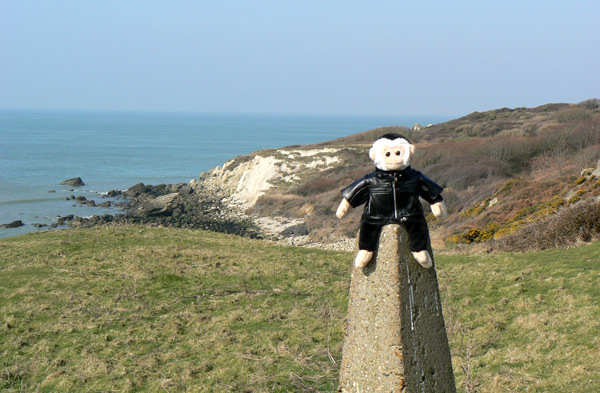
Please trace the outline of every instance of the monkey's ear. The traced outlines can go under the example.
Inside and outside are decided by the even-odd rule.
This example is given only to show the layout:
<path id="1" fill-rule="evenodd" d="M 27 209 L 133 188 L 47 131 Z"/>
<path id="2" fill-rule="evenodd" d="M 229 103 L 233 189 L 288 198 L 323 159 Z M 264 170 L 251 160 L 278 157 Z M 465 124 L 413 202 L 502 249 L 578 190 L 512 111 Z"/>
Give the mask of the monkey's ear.
<path id="1" fill-rule="evenodd" d="M 410 144 L 410 148 L 409 148 L 411 155 L 414 154 L 415 148 L 416 147 L 412 144 Z"/>
<path id="2" fill-rule="evenodd" d="M 374 150 L 374 148 L 370 148 L 369 152 L 369 156 L 373 162 L 374 160 L 375 162 L 376 152 Z"/>

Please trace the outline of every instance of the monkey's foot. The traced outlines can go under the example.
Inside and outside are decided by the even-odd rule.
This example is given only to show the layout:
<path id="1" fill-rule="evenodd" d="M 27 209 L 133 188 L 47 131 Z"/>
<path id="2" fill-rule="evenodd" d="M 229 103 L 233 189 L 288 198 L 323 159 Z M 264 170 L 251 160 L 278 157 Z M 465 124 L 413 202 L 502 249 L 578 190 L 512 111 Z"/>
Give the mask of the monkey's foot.
<path id="1" fill-rule="evenodd" d="M 354 264 L 355 263 L 356 268 L 362 268 L 366 266 L 370 261 L 374 253 L 366 250 L 359 250 L 355 258 Z"/>
<path id="2" fill-rule="evenodd" d="M 431 268 L 432 266 L 432 260 L 430 255 L 428 251 L 426 250 L 421 250 L 423 251 L 413 252 L 412 253 L 416 261 L 424 267 L 427 268 Z"/>

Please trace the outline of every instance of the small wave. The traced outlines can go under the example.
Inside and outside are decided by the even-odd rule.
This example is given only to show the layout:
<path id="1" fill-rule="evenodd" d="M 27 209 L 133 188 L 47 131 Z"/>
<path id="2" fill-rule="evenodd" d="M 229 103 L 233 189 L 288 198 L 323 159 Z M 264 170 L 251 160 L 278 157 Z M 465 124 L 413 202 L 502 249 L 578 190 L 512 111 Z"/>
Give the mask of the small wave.
<path id="1" fill-rule="evenodd" d="M 77 189 L 73 190 L 69 189 L 71 190 L 66 190 L 67 192 L 76 193 L 99 193 L 99 191 L 92 190 L 86 189 Z"/>
<path id="2" fill-rule="evenodd" d="M 59 201 L 64 199 L 61 197 L 55 197 L 53 198 L 49 198 L 27 199 L 11 200 L 5 201 L 0 201 L 0 205 L 10 205 L 14 204 L 31 203 L 37 203 L 53 201 Z"/>
<path id="3" fill-rule="evenodd" d="M 101 194 L 104 192 L 95 190 L 87 189 L 59 189 L 61 190 L 56 190 L 56 192 L 65 193 L 71 193 L 69 194 L 78 193 L 92 193 Z"/>
<path id="4" fill-rule="evenodd" d="M 109 192 L 114 191 L 121 191 L 123 190 L 117 189 L 115 190 L 107 191 L 99 192 L 100 195 L 105 197 L 107 196 Z"/>

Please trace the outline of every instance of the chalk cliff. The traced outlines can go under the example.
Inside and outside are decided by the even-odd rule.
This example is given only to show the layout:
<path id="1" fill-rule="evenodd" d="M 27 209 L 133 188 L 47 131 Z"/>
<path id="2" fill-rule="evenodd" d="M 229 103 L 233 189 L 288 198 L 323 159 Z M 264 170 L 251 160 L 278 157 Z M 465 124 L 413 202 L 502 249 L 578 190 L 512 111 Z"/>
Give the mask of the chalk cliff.
<path id="1" fill-rule="evenodd" d="M 252 158 L 243 161 L 244 158 L 239 157 L 226 162 L 222 167 L 217 167 L 201 175 L 199 179 L 190 181 L 190 186 L 196 190 L 208 184 L 212 187 L 216 187 L 229 196 L 232 203 L 236 203 L 246 208 L 252 208 L 260 196 L 264 195 L 265 191 L 273 187 L 281 187 L 285 188 L 297 185 L 305 174 L 330 168 L 339 163 L 340 159 L 336 154 L 340 149 L 336 148 L 304 149 L 300 148 L 289 149 L 265 150 L 254 153 Z"/>

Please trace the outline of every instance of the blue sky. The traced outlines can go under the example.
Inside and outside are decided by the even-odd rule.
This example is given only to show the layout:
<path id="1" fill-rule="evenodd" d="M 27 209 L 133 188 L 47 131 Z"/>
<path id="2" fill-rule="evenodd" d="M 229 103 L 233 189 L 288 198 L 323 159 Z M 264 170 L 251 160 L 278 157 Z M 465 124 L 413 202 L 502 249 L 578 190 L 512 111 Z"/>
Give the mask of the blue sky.
<path id="1" fill-rule="evenodd" d="M 460 115 L 503 107 L 536 106 L 551 102 L 579 102 L 600 95 L 600 1 L 453 1 L 260 1 L 126 1 L 54 1 L 0 0 L 0 108 L 212 112 L 401 115 L 421 114 Z"/>

